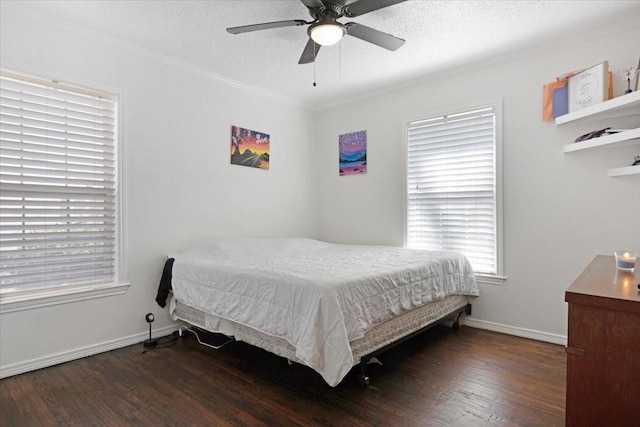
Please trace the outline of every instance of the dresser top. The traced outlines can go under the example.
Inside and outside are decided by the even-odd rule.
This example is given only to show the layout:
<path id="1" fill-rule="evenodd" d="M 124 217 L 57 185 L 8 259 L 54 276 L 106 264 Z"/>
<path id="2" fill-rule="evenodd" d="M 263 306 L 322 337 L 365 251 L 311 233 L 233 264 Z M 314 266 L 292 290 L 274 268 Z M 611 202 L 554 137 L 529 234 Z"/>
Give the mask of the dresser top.
<path id="1" fill-rule="evenodd" d="M 636 260 L 635 273 L 618 270 L 613 256 L 597 255 L 594 259 L 573 283 L 565 293 L 565 302 L 588 305 L 611 309 L 640 313 L 640 290 L 637 285 L 640 281 L 640 269 Z"/>

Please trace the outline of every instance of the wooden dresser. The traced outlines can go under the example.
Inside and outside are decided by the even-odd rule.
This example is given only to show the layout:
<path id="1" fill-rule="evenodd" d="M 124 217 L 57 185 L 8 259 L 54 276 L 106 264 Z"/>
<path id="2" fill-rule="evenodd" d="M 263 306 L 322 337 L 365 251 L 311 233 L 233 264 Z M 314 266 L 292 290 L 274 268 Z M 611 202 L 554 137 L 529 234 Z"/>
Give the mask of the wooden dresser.
<path id="1" fill-rule="evenodd" d="M 640 269 L 636 261 L 636 273 L 617 271 L 613 256 L 598 255 L 574 282 L 565 293 L 565 300 L 568 304 L 567 382 L 566 401 L 566 426 L 594 427 L 606 426 L 640 426 L 640 291 L 637 286 L 640 281 Z"/>

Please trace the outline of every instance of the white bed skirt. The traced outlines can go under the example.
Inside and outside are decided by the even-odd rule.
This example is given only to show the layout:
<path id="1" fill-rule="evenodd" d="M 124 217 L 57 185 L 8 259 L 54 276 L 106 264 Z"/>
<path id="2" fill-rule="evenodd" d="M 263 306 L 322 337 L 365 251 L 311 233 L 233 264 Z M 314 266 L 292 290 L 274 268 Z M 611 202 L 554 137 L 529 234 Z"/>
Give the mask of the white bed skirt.
<path id="1" fill-rule="evenodd" d="M 406 312 L 370 329 L 363 337 L 349 343 L 353 354 L 354 366 L 360 363 L 361 358 L 415 332 L 457 313 L 469 303 L 469 297 L 461 295 L 453 295 Z M 247 326 L 239 324 L 199 310 L 184 304 L 172 298 L 170 306 L 170 314 L 174 320 L 180 320 L 209 331 L 220 333 L 233 337 L 239 341 L 243 341 L 287 359 L 305 365 L 304 361 L 297 359 L 294 346 L 284 339 L 280 337 L 271 336 Z"/>

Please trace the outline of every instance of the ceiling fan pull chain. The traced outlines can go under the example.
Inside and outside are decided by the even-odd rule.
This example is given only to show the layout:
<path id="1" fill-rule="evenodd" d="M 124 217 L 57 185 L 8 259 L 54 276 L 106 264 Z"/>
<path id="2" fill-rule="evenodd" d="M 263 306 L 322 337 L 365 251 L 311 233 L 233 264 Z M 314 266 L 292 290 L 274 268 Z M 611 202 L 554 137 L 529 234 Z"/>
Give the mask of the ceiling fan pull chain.
<path id="1" fill-rule="evenodd" d="M 339 78 L 343 77 L 342 76 L 342 47 L 341 49 L 342 43 L 340 43 L 339 46 Z"/>
<path id="2" fill-rule="evenodd" d="M 313 87 L 316 87 L 316 63 L 314 59 L 313 63 Z M 314 58 L 316 57 L 316 46 L 314 42 L 313 46 L 314 52 Z"/>

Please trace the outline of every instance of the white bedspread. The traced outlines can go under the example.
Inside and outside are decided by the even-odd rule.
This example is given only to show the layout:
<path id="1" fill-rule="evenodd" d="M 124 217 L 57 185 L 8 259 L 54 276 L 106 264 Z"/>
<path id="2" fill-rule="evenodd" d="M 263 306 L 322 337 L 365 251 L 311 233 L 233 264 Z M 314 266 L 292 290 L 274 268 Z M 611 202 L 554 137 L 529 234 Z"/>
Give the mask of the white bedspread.
<path id="1" fill-rule="evenodd" d="M 169 255 L 174 258 L 172 285 L 174 297 L 185 304 L 286 340 L 296 348 L 296 356 L 322 375 L 329 385 L 336 386 L 354 365 L 349 342 L 362 337 L 368 329 L 402 312 L 451 295 L 478 296 L 478 287 L 467 259 L 460 254 L 414 250 L 383 246 L 337 245 L 309 239 L 237 239 L 216 241 L 192 251 Z"/>

